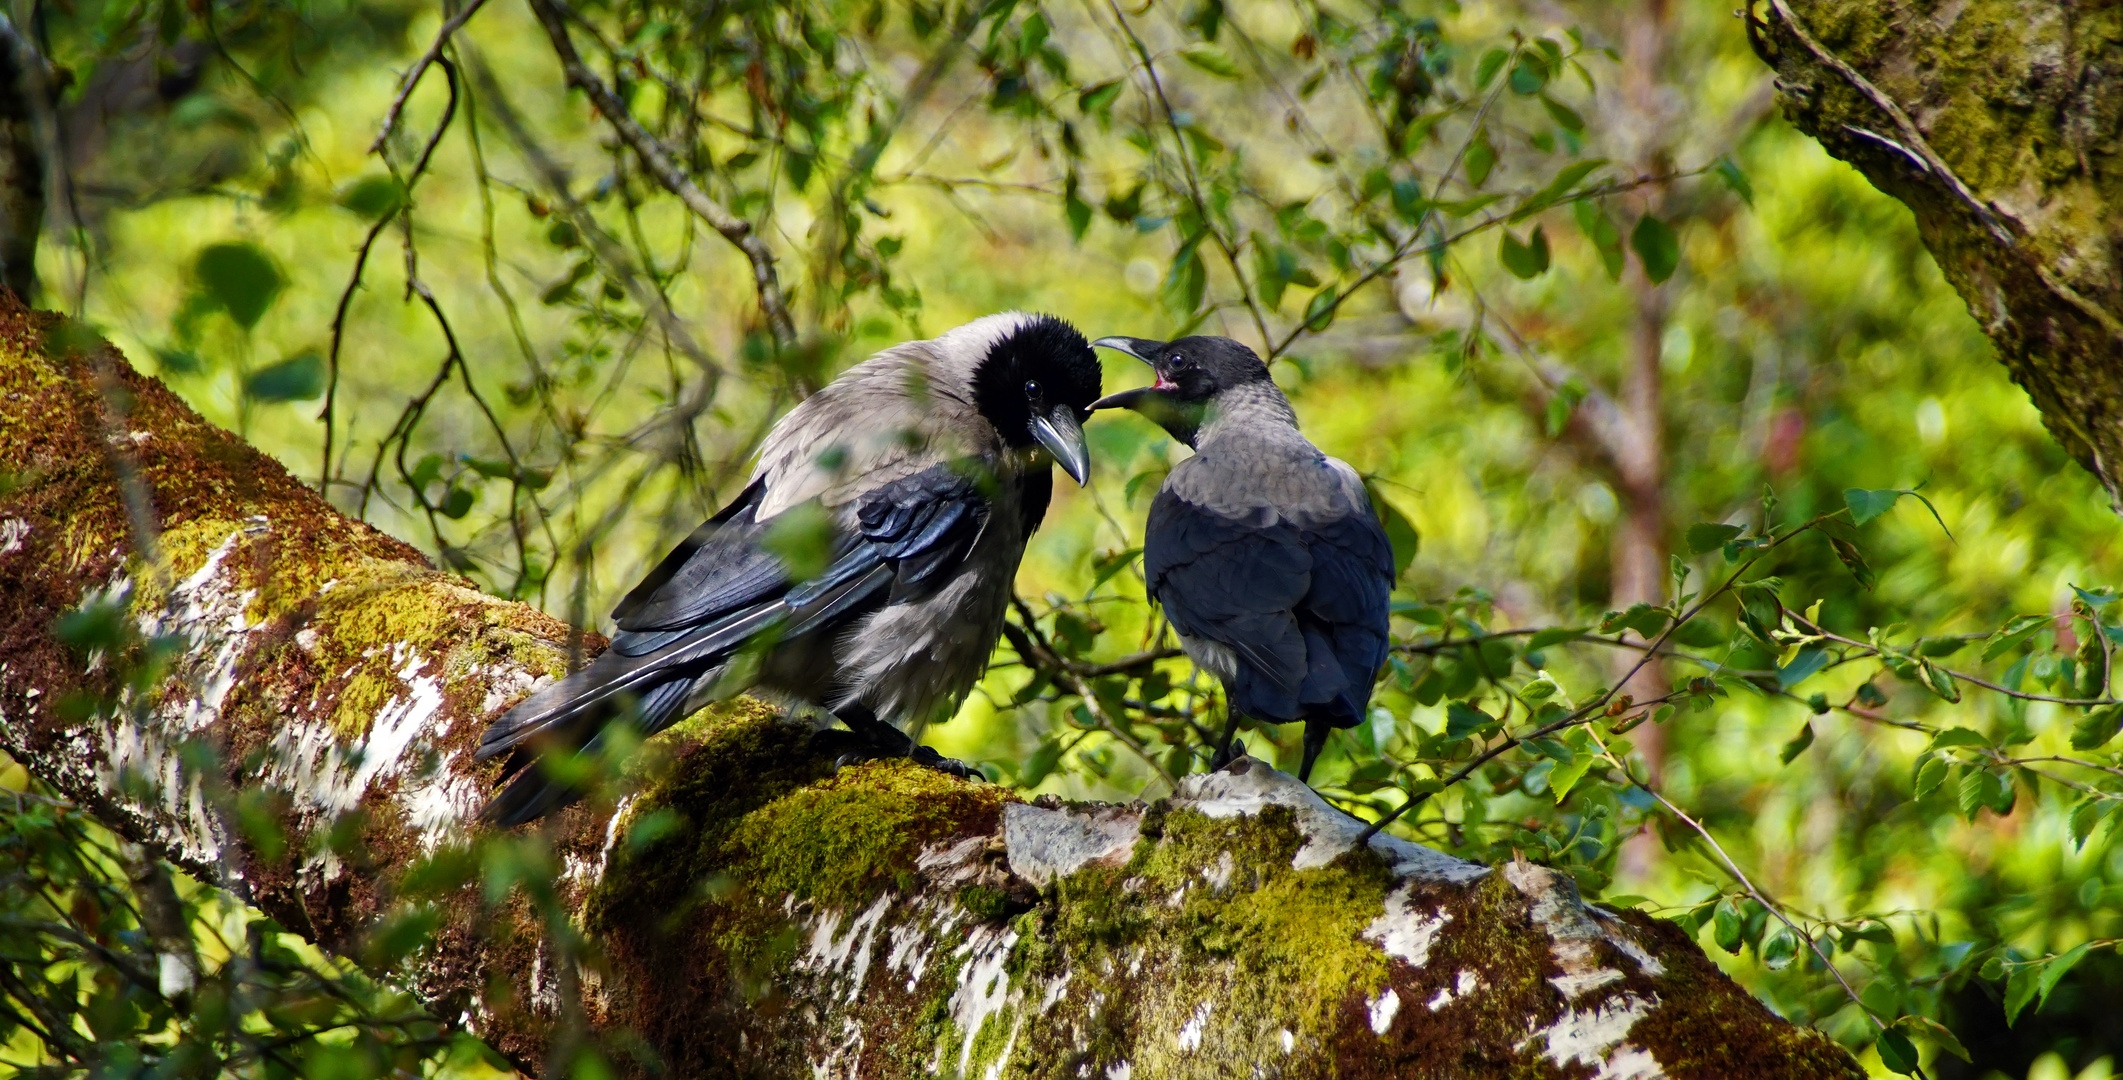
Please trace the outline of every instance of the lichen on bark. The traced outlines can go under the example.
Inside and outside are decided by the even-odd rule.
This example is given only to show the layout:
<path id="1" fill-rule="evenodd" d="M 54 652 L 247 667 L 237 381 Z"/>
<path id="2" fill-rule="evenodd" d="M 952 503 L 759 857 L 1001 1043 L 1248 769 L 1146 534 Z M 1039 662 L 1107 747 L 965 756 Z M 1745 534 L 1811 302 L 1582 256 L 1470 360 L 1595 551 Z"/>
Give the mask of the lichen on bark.
<path id="1" fill-rule="evenodd" d="M 1756 52 L 1775 69 L 1784 111 L 1794 124 L 1912 210 L 1925 243 L 2059 443 L 2102 481 L 2113 503 L 2123 510 L 2123 7 L 2083 0 L 1749 0 L 1745 13 Z"/>
<path id="2" fill-rule="evenodd" d="M 571 630 L 534 609 L 484 596 L 399 542 L 338 514 L 271 461 L 207 424 L 101 344 L 0 301 L 0 563 L 0 747 L 130 838 L 257 905 L 288 928 L 359 960 L 365 931 L 411 903 L 428 903 L 441 921 L 411 961 L 386 972 L 533 1073 L 573 1015 L 645 1052 L 613 1059 L 625 1070 L 694 1077 L 1051 1077 L 1338 1076 L 1811 1078 L 1862 1075 L 1840 1048 L 1769 1014 L 1668 923 L 1583 905 L 1566 878 L 1527 863 L 1479 868 L 1386 835 L 1356 847 L 1360 826 L 1291 778 L 1249 758 L 1148 805 L 1027 804 L 1008 791 L 893 761 L 837 766 L 847 741 L 744 699 L 693 716 L 638 756 L 631 796 L 576 805 L 520 840 L 547 855 L 564 935 L 518 899 L 488 905 L 478 880 L 422 900 L 407 878 L 488 834 L 473 818 L 497 777 L 469 754 L 485 721 L 564 668 Z M 51 704 L 74 692 L 113 695 L 109 664 L 92 670 L 53 637 L 54 618 L 96 597 L 119 603 L 141 631 L 182 641 L 171 675 L 134 709 L 70 714 Z M 273 852 L 198 794 L 273 791 L 287 840 Z M 160 561 L 139 557 L 112 461 L 123 454 L 150 494 Z M 124 429 L 109 432 L 99 369 L 123 393 Z M 577 967 L 554 935 L 593 942 Z"/>

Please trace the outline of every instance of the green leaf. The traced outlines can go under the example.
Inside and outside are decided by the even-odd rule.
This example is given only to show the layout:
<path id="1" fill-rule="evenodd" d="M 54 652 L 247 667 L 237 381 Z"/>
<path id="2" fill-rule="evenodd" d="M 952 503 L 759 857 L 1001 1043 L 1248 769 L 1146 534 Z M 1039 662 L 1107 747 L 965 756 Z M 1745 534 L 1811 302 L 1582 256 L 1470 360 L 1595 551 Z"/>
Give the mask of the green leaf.
<path id="1" fill-rule="evenodd" d="M 461 519 L 470 511 L 476 500 L 476 495 L 472 490 L 452 484 L 446 491 L 443 503 L 436 509 L 445 516 L 454 520 Z"/>
<path id="2" fill-rule="evenodd" d="M 1181 48 L 1179 54 L 1187 63 L 1203 71 L 1221 78 L 1236 79 L 1240 77 L 1239 69 L 1228 53 L 1219 46 L 1206 42 L 1195 42 Z"/>
<path id="3" fill-rule="evenodd" d="M 2087 796 L 2074 806 L 2070 816 L 2070 831 L 2075 847 L 2082 847 L 2095 828 L 2119 806 L 2117 800 L 2101 797 L 2097 794 Z"/>
<path id="4" fill-rule="evenodd" d="M 1589 628 L 1579 627 L 1549 627 L 1538 631 L 1530 637 L 1525 651 L 1534 652 L 1559 644 L 1577 640 L 1585 634 Z"/>
<path id="5" fill-rule="evenodd" d="M 281 402 L 314 399 L 324 392 L 327 371 L 323 359 L 314 352 L 304 352 L 250 373 L 245 380 L 243 389 L 246 396 L 258 402 Z"/>
<path id="6" fill-rule="evenodd" d="M 1876 1046 L 1883 1065 L 1894 1072 L 1906 1075 L 1912 1074 L 1917 1070 L 1919 1059 L 1916 1051 L 1906 1035 L 1897 1030 L 1890 1028 L 1880 1033 Z"/>
<path id="7" fill-rule="evenodd" d="M 2093 942 L 2083 942 L 2071 949 L 2047 960 L 2041 966 L 2041 971 L 2037 984 L 2037 1011 L 2044 1006 L 2048 997 L 2055 987 L 2071 969 L 2081 961 L 2093 946 Z"/>
<path id="8" fill-rule="evenodd" d="M 1378 487 L 1367 480 L 1365 486 L 1374 512 L 1385 531 L 1392 551 L 1396 578 L 1405 572 L 1419 551 L 1420 536 L 1412 520 L 1382 494 Z"/>
<path id="9" fill-rule="evenodd" d="M 1949 770 L 1949 765 L 1946 759 L 1936 756 L 1928 756 L 1922 759 L 1916 771 L 1913 787 L 1915 799 L 1922 799 L 1938 788 L 1946 780 Z"/>
<path id="10" fill-rule="evenodd" d="M 1803 724 L 1797 735 L 1784 745 L 1780 753 L 1781 762 L 1787 766 L 1815 742 L 1815 733 L 1810 721 Z"/>
<path id="11" fill-rule="evenodd" d="M 1584 753 L 1576 756 L 1572 761 L 1558 764 L 1550 773 L 1548 783 L 1558 805 L 1564 802 L 1570 791 L 1599 760 L 1594 754 Z"/>
<path id="12" fill-rule="evenodd" d="M 1677 235 L 1670 226 L 1655 216 L 1647 214 L 1639 220 L 1630 237 L 1631 247 L 1637 254 L 1648 278 L 1655 284 L 1662 283 L 1672 276 L 1678 266 L 1680 255 Z"/>
<path id="13" fill-rule="evenodd" d="M 1625 256 L 1621 236 L 1613 220 L 1594 202 L 1580 199 L 1573 204 L 1573 212 L 1579 226 L 1598 252 L 1602 265 L 1610 279 L 1618 281 L 1625 264 Z"/>
<path id="14" fill-rule="evenodd" d="M 2039 975 L 2036 964 L 2021 964 L 2013 967 L 2009 975 L 2004 1004 L 2009 1027 L 2015 1025 L 2018 1016 L 2028 1003 L 2034 999 L 2038 988 Z"/>
<path id="15" fill-rule="evenodd" d="M 1095 590 L 1117 575 L 1129 568 L 1141 554 L 1143 548 L 1131 547 L 1108 555 L 1097 562 L 1094 567 L 1094 582 L 1092 588 Z"/>
<path id="16" fill-rule="evenodd" d="M 1789 689 L 1826 667 L 1829 657 L 1828 651 L 1817 646 L 1809 646 L 1799 650 L 1790 663 L 1780 666 L 1777 672 L 1777 681 L 1780 689 Z"/>
<path id="17" fill-rule="evenodd" d="M 1917 664 L 1918 681 L 1924 685 L 1938 697 L 1950 703 L 1960 703 L 1961 694 L 1954 679 L 1950 673 L 1927 660 L 1919 660 Z"/>
<path id="18" fill-rule="evenodd" d="M 260 248 L 248 243 L 219 243 L 202 248 L 195 260 L 194 274 L 206 299 L 226 312 L 245 331 L 253 328 L 275 301 L 286 283 L 275 262 Z"/>
<path id="19" fill-rule="evenodd" d="M 1081 241 L 1093 217 L 1093 208 L 1081 197 L 1078 178 L 1073 172 L 1066 178 L 1064 205 L 1065 215 L 1073 242 Z"/>
<path id="20" fill-rule="evenodd" d="M 405 205 L 406 193 L 401 183 L 394 177 L 387 174 L 373 174 L 361 178 L 346 187 L 339 196 L 338 204 L 365 220 L 373 221 L 396 212 Z"/>
<path id="21" fill-rule="evenodd" d="M 1578 112 L 1544 94 L 1541 99 L 1545 109 L 1557 125 L 1565 130 L 1575 133 L 1583 130 L 1584 120 Z"/>
<path id="22" fill-rule="evenodd" d="M 1957 770 L 1960 774 L 1956 790 L 1957 806 L 1964 818 L 1973 821 L 1977 813 L 1988 801 L 1989 792 L 1987 786 L 1990 778 L 1987 771 L 1977 767 L 1961 766 Z"/>
<path id="23" fill-rule="evenodd" d="M 1748 206 L 1752 207 L 1754 203 L 1754 191 L 1749 179 L 1729 156 L 1720 156 L 1713 169 L 1714 174 Z"/>
<path id="24" fill-rule="evenodd" d="M 1729 896 L 1720 900 L 1716 907 L 1713 923 L 1713 937 L 1717 945 L 1729 953 L 1737 955 L 1744 948 L 1743 923 L 1737 903 Z"/>
<path id="25" fill-rule="evenodd" d="M 1550 74 L 1547 64 L 1537 53 L 1524 53 L 1513 66 L 1509 78 L 1509 85 L 1513 92 L 1525 96 L 1537 94 L 1545 87 Z"/>
<path id="26" fill-rule="evenodd" d="M 1485 129 L 1468 148 L 1462 160 L 1468 185 L 1479 189 L 1485 182 L 1497 161 L 1497 156 Z"/>
<path id="27" fill-rule="evenodd" d="M 1496 719 L 1477 707 L 1462 701 L 1455 700 L 1448 703 L 1446 733 L 1448 738 L 1457 740 L 1477 735 L 1486 736 L 1497 729 L 1498 723 Z"/>
<path id="28" fill-rule="evenodd" d="M 1088 115 L 1107 116 L 1113 103 L 1125 87 L 1124 81 L 1115 79 L 1088 87 L 1079 94 L 1077 100 L 1080 111 Z"/>
<path id="29" fill-rule="evenodd" d="M 1970 1054 L 1953 1032 L 1937 1021 L 1927 1017 L 1907 1014 L 1897 1019 L 1891 1027 L 1905 1034 L 1924 1038 L 1932 1042 L 1942 1050 L 1966 1061 L 1972 1061 Z"/>
<path id="30" fill-rule="evenodd" d="M 1688 527 L 1685 536 L 1686 544 L 1691 554 L 1702 554 L 1721 549 L 1726 542 L 1740 535 L 1745 529 L 1741 526 L 1719 523 L 1701 523 Z"/>
<path id="31" fill-rule="evenodd" d="M 1515 276 L 1523 280 L 1529 280 L 1542 274 L 1550 266 L 1550 252 L 1547 240 L 1541 227 L 1536 226 L 1528 242 L 1522 242 L 1508 230 L 1501 230 L 1499 257 L 1505 268 Z"/>
<path id="32" fill-rule="evenodd" d="M 2111 704 L 2095 707 L 2076 721 L 2071 732 L 2070 745 L 2074 750 L 2083 751 L 2099 749 L 2113 739 L 2123 727 L 2123 705 Z"/>
<path id="33" fill-rule="evenodd" d="M 1892 508 L 1904 492 L 1897 490 L 1869 490 L 1852 488 L 1844 492 L 1846 504 L 1850 511 L 1853 525 L 1861 526 L 1882 515 Z"/>
<path id="34" fill-rule="evenodd" d="M 1330 286 L 1315 293 L 1307 305 L 1304 326 L 1310 333 L 1322 333 L 1333 322 L 1338 310 L 1338 294 L 1334 287 Z"/>
<path id="35" fill-rule="evenodd" d="M 1941 730 L 1934 736 L 1928 748 L 1933 751 L 1960 746 L 1990 747 L 1991 743 L 1987 738 L 1969 728 L 1956 726 Z"/>
<path id="36" fill-rule="evenodd" d="M 1574 162 L 1560 170 L 1544 188 L 1525 198 L 1512 212 L 1506 221 L 1515 223 L 1558 202 L 1574 187 L 1588 175 L 1607 163 L 1605 159 L 1595 158 Z"/>
<path id="37" fill-rule="evenodd" d="M 1477 88 L 1485 88 L 1509 58 L 1509 53 L 1501 48 L 1493 48 L 1482 56 L 1476 68 L 1475 84 Z"/>
<path id="38" fill-rule="evenodd" d="M 1634 630 L 1647 641 L 1656 636 L 1665 626 L 1669 618 L 1665 612 L 1647 603 L 1637 603 L 1625 612 L 1609 612 L 1598 626 L 1601 633 L 1611 633 L 1627 630 Z"/>
<path id="39" fill-rule="evenodd" d="M 1788 926 L 1780 925 L 1761 943 L 1760 955 L 1763 965 L 1774 972 L 1788 968 L 1798 954 L 1800 947 L 1799 939 Z"/>

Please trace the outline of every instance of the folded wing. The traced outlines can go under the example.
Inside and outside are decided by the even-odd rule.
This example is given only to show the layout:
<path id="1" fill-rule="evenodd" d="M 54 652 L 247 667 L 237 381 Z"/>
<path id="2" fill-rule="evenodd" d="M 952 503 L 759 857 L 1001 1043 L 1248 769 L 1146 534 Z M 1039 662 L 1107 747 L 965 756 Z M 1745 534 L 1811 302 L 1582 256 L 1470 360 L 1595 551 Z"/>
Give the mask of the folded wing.
<path id="1" fill-rule="evenodd" d="M 757 482 L 680 544 L 617 606 L 611 647 L 583 669 L 542 690 L 493 722 L 483 736 L 476 761 L 508 753 L 511 781 L 486 809 L 489 818 L 505 826 L 533 820 L 579 797 L 580 791 L 530 766 L 539 752 L 594 749 L 602 745 L 612 721 L 627 716 L 644 736 L 664 729 L 686 714 L 747 645 L 781 643 L 842 629 L 885 603 L 925 593 L 941 584 L 972 547 L 988 518 L 990 505 L 973 479 L 981 469 L 948 462 L 879 486 L 856 499 L 855 529 L 836 532 L 825 570 L 806 580 L 796 581 L 766 538 L 776 519 L 755 517 L 767 493 Z"/>

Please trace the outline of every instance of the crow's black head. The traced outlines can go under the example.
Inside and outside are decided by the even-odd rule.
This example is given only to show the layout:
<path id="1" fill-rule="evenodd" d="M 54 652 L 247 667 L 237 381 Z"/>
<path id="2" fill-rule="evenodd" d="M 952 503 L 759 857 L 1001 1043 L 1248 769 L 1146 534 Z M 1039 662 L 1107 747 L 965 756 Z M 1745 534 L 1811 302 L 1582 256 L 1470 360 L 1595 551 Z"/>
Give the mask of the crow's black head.
<path id="1" fill-rule="evenodd" d="M 1227 391 L 1259 383 L 1273 385 L 1267 365 L 1246 345 L 1226 337 L 1194 336 L 1168 342 L 1122 337 L 1104 337 L 1094 344 L 1127 353 L 1151 365 L 1157 377 L 1153 386 L 1113 394 L 1094 403 L 1094 408 L 1129 408 L 1143 413 L 1182 440 L 1190 442 L 1208 404 Z"/>
<path id="2" fill-rule="evenodd" d="M 1088 478 L 1088 456 L 1080 426 L 1100 392 L 1101 369 L 1085 337 L 1068 323 L 1051 315 L 1031 315 L 994 342 L 972 375 L 974 404 L 1007 445 L 1020 448 L 1042 445 L 1080 485 Z"/>

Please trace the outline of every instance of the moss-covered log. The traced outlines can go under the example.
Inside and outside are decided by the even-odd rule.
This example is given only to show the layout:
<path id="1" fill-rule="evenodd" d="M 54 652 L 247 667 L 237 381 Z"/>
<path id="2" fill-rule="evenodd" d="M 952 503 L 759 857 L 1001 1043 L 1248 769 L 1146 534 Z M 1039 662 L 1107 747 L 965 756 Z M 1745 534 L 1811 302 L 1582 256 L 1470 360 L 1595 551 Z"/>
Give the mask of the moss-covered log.
<path id="1" fill-rule="evenodd" d="M 476 881 L 442 903 L 443 923 L 393 975 L 526 1068 L 538 1070 L 565 1014 L 628 1033 L 669 1076 L 1032 1077 L 1324 1076 L 1809 1078 L 1862 1076 L 1850 1058 L 1819 1033 L 1785 1024 L 1744 993 L 1669 923 L 1583 904 L 1568 879 L 1529 862 L 1483 869 L 1388 836 L 1356 849 L 1359 826 L 1290 778 L 1252 760 L 1187 780 L 1171 799 L 1120 807 L 1037 802 L 898 762 L 840 768 L 814 731 L 744 701 L 688 720 L 661 776 L 615 811 L 577 806 L 550 826 L 562 908 L 597 947 L 596 964 L 563 973 L 532 918 L 484 918 Z M 0 300 L 0 609 L 0 745 L 55 786 L 189 872 L 237 891 L 295 932 L 359 958 L 362 931 L 398 902 L 408 867 L 477 833 L 475 813 L 495 778 L 468 753 L 484 720 L 565 666 L 570 629 L 533 609 L 484 596 L 373 529 L 340 516 L 276 465 L 204 421 L 104 346 Z M 53 636 L 58 615 L 96 601 L 117 602 L 145 633 L 179 635 L 175 664 L 127 709 L 85 710 L 79 701 L 125 697 L 110 656 L 86 666 Z M 263 843 L 203 792 L 261 793 L 289 831 L 286 844 Z M 159 535 L 159 556 L 143 556 L 137 537 Z"/>
<path id="2" fill-rule="evenodd" d="M 1913 210 L 1923 240 L 2061 444 L 2098 477 L 2123 511 L 2123 7 L 2083 0 L 1749 0 L 1745 14 L 1756 50 L 1777 72 L 1781 102 L 1793 123 Z"/>

